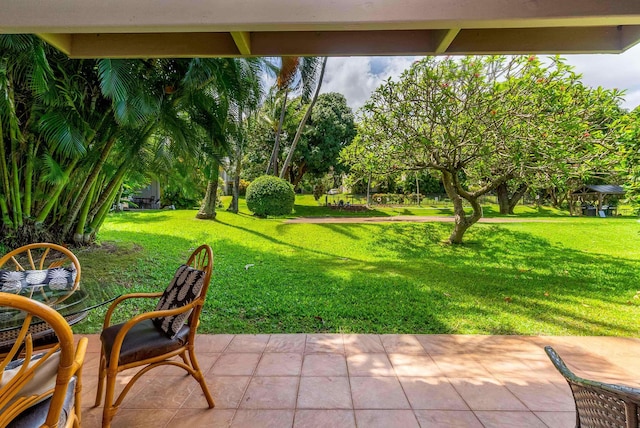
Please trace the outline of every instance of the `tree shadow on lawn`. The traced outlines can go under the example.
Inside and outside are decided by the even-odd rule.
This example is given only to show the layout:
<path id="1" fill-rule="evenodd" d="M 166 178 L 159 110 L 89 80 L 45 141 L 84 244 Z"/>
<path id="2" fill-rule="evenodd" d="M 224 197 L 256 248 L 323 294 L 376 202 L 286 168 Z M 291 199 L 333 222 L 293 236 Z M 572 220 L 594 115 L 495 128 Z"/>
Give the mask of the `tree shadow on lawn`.
<path id="1" fill-rule="evenodd" d="M 218 224 L 245 232 L 259 238 L 264 239 L 275 244 L 289 247 L 296 250 L 314 253 L 321 256 L 334 257 L 340 257 L 335 254 L 319 250 L 315 250 L 280 239 L 274 237 L 264 233 L 245 227 L 223 221 L 218 218 L 214 221 Z M 328 227 L 333 231 L 337 232 L 342 228 L 342 233 L 351 239 L 360 239 L 359 237 L 348 231 L 362 226 L 358 224 L 341 225 L 331 224 L 315 224 L 312 226 L 343 226 L 341 227 Z M 283 224 L 281 223 L 276 226 L 276 231 L 282 232 L 285 229 L 298 226 L 297 224 Z"/>
<path id="2" fill-rule="evenodd" d="M 467 244 L 463 246 L 445 246 L 438 242 L 451 228 L 441 224 L 386 225 L 371 244 L 372 250 L 385 249 L 396 252 L 399 258 L 408 261 L 397 269 L 412 278 L 428 272 L 432 286 L 439 285 L 443 293 L 461 298 L 460 303 L 470 299 L 481 299 L 486 307 L 491 307 L 494 316 L 499 316 L 501 311 L 515 312 L 530 319 L 563 326 L 569 334 L 611 334 L 617 329 L 629 335 L 637 335 L 637 327 L 608 321 L 611 315 L 603 312 L 613 310 L 633 316 L 639 305 L 631 300 L 640 279 L 640 261 L 586 253 L 551 244 L 546 240 L 526 233 L 516 232 L 497 226 L 478 227 L 469 234 Z M 487 332 L 496 333 L 519 333 L 508 326 L 495 325 Z M 475 311 L 471 306 L 466 311 Z"/>
<path id="3" fill-rule="evenodd" d="M 558 333 L 567 334 L 635 334 L 636 329 L 594 316 L 586 305 L 595 300 L 617 306 L 616 310 L 633 310 L 622 302 L 636 282 L 628 277 L 629 272 L 637 271 L 638 262 L 589 254 L 552 245 L 547 241 L 526 233 L 514 232 L 497 226 L 479 227 L 469 234 L 469 243 L 463 247 L 445 246 L 439 243 L 449 232 L 450 225 L 422 223 L 418 224 L 387 224 L 374 226 L 370 246 L 372 254 L 378 253 L 384 258 L 384 251 L 392 250 L 398 257 L 388 261 L 341 260 L 340 255 L 299 246 L 243 227 L 229 225 L 281 245 L 294 247 L 301 253 L 284 261 L 282 256 L 261 255 L 260 260 L 269 260 L 276 267 L 273 276 L 284 280 L 281 270 L 287 271 L 292 283 L 305 283 L 312 277 L 312 287 L 325 287 L 329 282 L 336 298 L 356 305 L 376 293 L 385 297 L 376 302 L 382 312 L 388 310 L 389 301 L 418 308 L 418 314 L 408 315 L 394 314 L 401 323 L 394 331 L 434 333 L 461 332 L 516 334 Z M 354 236 L 349 231 L 360 224 L 324 224 L 323 228 L 347 236 Z M 349 279 L 331 282 L 322 276 L 322 272 L 343 271 Z M 528 320 L 517 326 L 503 315 L 506 310 Z M 439 321 L 428 322 L 429 330 L 417 320 L 428 315 Z M 381 328 L 372 323 L 373 333 Z M 380 287 L 371 287 L 375 283 L 385 284 Z M 359 292 L 363 286 L 368 291 Z"/>
<path id="4" fill-rule="evenodd" d="M 377 260 L 346 259 L 340 254 L 299 246 L 250 229 L 221 222 L 216 223 L 251 233 L 254 238 L 297 249 L 295 254 L 265 251 L 216 237 L 214 229 L 192 238 L 130 232 L 112 232 L 120 241 L 136 243 L 146 249 L 123 269 L 114 259 L 112 271 L 114 278 L 130 278 L 134 283 L 129 291 L 163 290 L 194 245 L 209 241 L 214 248 L 215 265 L 212 286 L 205 310 L 201 332 L 218 333 L 305 333 L 320 332 L 399 333 L 561 334 L 637 335 L 635 324 L 618 321 L 608 311 L 637 313 L 637 306 L 626 306 L 621 295 L 634 289 L 638 281 L 639 262 L 584 253 L 556 246 L 535 236 L 495 226 L 480 226 L 469 235 L 469 245 L 458 247 L 441 245 L 440 241 L 450 231 L 450 225 L 423 223 L 386 224 L 367 227 L 376 231 L 368 245 L 373 255 L 380 254 Z M 363 225 L 326 225 L 335 230 Z M 91 274 L 83 272 L 83 280 L 90 281 Z M 111 263 L 109 256 L 101 262 Z M 607 303 L 603 310 L 598 302 Z"/>

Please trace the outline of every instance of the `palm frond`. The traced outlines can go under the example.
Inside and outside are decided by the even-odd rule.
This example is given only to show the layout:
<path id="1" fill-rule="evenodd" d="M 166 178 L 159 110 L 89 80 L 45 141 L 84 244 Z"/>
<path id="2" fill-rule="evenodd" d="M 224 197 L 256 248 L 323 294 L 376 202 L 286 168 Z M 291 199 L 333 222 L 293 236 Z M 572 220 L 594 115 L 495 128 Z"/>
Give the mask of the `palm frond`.
<path id="1" fill-rule="evenodd" d="M 300 81 L 299 86 L 302 91 L 301 95 L 304 101 L 307 102 L 316 86 L 318 68 L 322 61 L 322 57 L 304 57 L 301 61 L 299 66 L 300 76 Z"/>
<path id="2" fill-rule="evenodd" d="M 55 110 L 45 113 L 40 121 L 40 128 L 45 139 L 49 144 L 52 152 L 61 154 L 66 157 L 70 158 L 80 156 L 86 153 L 84 134 L 76 125 L 73 121 L 71 114 L 66 114 L 60 110 Z"/>
<path id="3" fill-rule="evenodd" d="M 134 73 L 131 60 L 113 59 L 101 59 L 97 61 L 98 73 L 100 81 L 100 85 L 103 95 L 111 99 L 115 102 L 126 100 L 133 91 L 136 85 L 137 76 Z"/>
<path id="4" fill-rule="evenodd" d="M 37 40 L 36 36 L 28 34 L 2 34 L 0 37 L 0 50 L 21 51 L 30 49 Z"/>
<path id="5" fill-rule="evenodd" d="M 50 66 L 44 47 L 41 44 L 34 46 L 31 57 L 33 66 L 29 78 L 29 86 L 33 92 L 38 97 L 43 97 L 48 92 L 53 76 L 53 72 Z"/>
<path id="6" fill-rule="evenodd" d="M 42 178 L 43 181 L 49 184 L 54 185 L 61 183 L 65 181 L 65 176 L 64 171 L 62 167 L 49 153 L 45 153 L 42 157 L 43 166 L 42 167 L 43 171 Z"/>

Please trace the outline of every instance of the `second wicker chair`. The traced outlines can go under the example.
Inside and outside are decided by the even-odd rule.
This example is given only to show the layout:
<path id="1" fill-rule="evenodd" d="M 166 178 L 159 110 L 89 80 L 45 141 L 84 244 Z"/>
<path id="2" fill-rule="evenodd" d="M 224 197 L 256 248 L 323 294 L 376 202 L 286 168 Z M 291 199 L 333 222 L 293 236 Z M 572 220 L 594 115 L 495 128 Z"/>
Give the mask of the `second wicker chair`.
<path id="1" fill-rule="evenodd" d="M 124 295 L 115 300 L 108 310 L 105 317 L 104 328 L 100 338 L 102 343 L 99 371 L 99 382 L 95 405 L 100 406 L 104 390 L 105 396 L 103 415 L 103 427 L 108 427 L 118 408 L 134 383 L 149 370 L 162 365 L 172 365 L 180 367 L 187 371 L 200 385 L 210 408 L 214 408 L 214 402 L 197 361 L 194 348 L 196 332 L 200 313 L 204 304 L 213 268 L 213 256 L 211 248 L 207 245 L 202 245 L 193 252 L 186 264 L 179 268 L 173 280 L 164 293 L 137 293 Z M 134 298 L 160 298 L 156 311 L 141 314 L 122 324 L 111 325 L 111 318 L 118 305 L 126 300 Z M 134 367 L 142 367 L 131 379 L 114 402 L 116 378 L 118 373 Z"/>

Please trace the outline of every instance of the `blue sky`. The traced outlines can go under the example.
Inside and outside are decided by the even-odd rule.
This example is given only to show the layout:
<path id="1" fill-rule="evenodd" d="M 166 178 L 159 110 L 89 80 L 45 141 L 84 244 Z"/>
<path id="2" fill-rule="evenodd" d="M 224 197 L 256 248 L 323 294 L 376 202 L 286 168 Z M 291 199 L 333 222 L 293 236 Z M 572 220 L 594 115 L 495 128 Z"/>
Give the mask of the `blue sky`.
<path id="1" fill-rule="evenodd" d="M 387 78 L 396 78 L 414 61 L 415 57 L 335 57 L 329 59 L 321 92 L 330 92 L 335 91 L 344 94 L 349 105 L 355 110 L 363 105 L 373 91 Z M 575 67 L 575 70 L 583 75 L 583 83 L 590 86 L 602 86 L 606 88 L 617 88 L 626 91 L 625 101 L 622 107 L 632 109 L 640 105 L 640 44 L 622 54 L 563 55 L 567 62 Z"/>

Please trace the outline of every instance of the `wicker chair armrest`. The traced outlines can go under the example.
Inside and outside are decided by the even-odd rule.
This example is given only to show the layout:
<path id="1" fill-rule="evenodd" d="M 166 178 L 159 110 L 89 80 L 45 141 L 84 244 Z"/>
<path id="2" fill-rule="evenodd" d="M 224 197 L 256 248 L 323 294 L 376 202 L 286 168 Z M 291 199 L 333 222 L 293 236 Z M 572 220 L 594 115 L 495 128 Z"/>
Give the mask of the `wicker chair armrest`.
<path id="1" fill-rule="evenodd" d="M 190 303 L 179 308 L 164 310 L 147 312 L 136 316 L 125 323 L 119 331 L 113 342 L 113 347 L 111 353 L 111 360 L 109 363 L 111 367 L 116 367 L 117 365 L 121 347 L 125 337 L 129 330 L 136 324 L 142 321 L 154 318 L 173 316 L 192 310 L 198 306 L 203 304 L 203 298 L 199 298 Z"/>
<path id="2" fill-rule="evenodd" d="M 124 301 L 129 299 L 136 298 L 158 298 L 162 296 L 164 292 L 157 292 L 153 293 L 133 293 L 127 294 L 120 296 L 115 300 L 111 304 L 107 311 L 103 325 L 103 329 L 109 327 L 112 315 L 118 305 Z"/>
<path id="3" fill-rule="evenodd" d="M 566 365 L 562 359 L 551 346 L 545 346 L 545 351 L 554 365 L 565 378 L 569 382 L 594 391 L 608 395 L 612 395 L 620 398 L 624 400 L 629 400 L 640 405 L 640 389 L 627 386 L 595 381 L 576 376 Z"/>
<path id="4" fill-rule="evenodd" d="M 74 358 L 74 371 L 73 369 L 74 374 L 81 371 L 85 357 L 88 344 L 88 338 L 82 337 L 79 341 L 77 346 L 76 351 Z"/>

